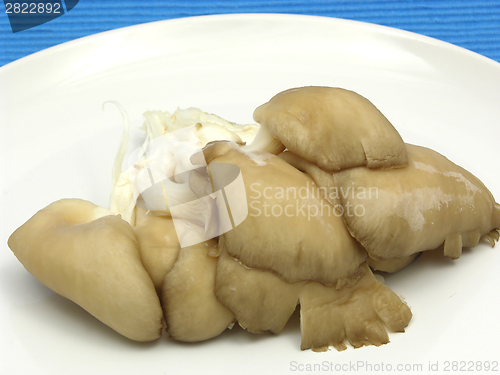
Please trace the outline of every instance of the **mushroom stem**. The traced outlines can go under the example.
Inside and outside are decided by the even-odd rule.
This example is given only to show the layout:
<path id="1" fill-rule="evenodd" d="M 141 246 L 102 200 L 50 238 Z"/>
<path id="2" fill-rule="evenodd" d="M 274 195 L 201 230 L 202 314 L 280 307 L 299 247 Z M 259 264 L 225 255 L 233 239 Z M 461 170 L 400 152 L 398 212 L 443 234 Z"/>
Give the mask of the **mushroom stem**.
<path id="1" fill-rule="evenodd" d="M 285 150 L 286 147 L 277 139 L 273 136 L 265 125 L 261 125 L 259 130 L 254 139 L 250 144 L 242 146 L 243 151 L 262 151 L 277 155 L 278 154 Z"/>

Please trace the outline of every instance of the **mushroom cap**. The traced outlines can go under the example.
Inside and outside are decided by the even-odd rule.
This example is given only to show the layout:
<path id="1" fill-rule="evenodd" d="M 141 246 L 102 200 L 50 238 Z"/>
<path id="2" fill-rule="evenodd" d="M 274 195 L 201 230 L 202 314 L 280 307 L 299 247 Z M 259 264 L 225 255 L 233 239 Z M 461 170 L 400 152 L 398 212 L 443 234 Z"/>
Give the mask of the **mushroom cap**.
<path id="1" fill-rule="evenodd" d="M 329 346 L 333 346 L 339 351 L 347 349 L 344 340 L 348 340 L 354 348 L 366 345 L 379 346 L 388 343 L 389 339 L 386 329 L 403 332 L 412 317 L 412 313 L 406 304 L 390 289 L 376 280 L 368 266 L 364 263 L 359 270 L 363 277 L 354 285 L 340 290 L 313 282 L 307 283 L 300 292 L 302 349 L 311 349 L 315 351 L 327 351 Z"/>
<path id="2" fill-rule="evenodd" d="M 364 165 L 370 168 L 382 168 L 387 169 L 407 165 L 407 152 L 401 136 L 383 114 L 368 100 L 355 92 L 339 88 L 310 86 L 290 89 L 277 94 L 268 102 L 258 107 L 254 112 L 254 120 L 264 127 L 290 151 L 317 165 L 327 171 L 339 170 Z"/>
<path id="3" fill-rule="evenodd" d="M 215 287 L 216 296 L 222 303 L 232 311 L 241 327 L 253 333 L 260 333 L 266 331 L 278 333 L 282 330 L 295 310 L 298 303 L 298 295 L 305 282 L 300 282 L 289 284 L 273 273 L 247 267 L 235 258 L 230 256 L 224 247 L 218 259 Z"/>
<path id="4" fill-rule="evenodd" d="M 445 255 L 455 258 L 460 256 L 463 247 L 475 247 L 482 236 L 491 237 L 491 242 L 498 238 L 496 232 L 500 225 L 500 208 L 489 191 L 479 179 L 466 170 L 458 166 L 442 155 L 428 148 L 407 144 L 409 166 L 405 168 L 386 170 L 372 170 L 365 167 L 359 167 L 333 173 L 322 171 L 314 165 L 291 153 L 284 157 L 288 162 L 309 174 L 319 183 L 324 183 L 328 194 L 343 206 L 346 214 L 348 207 L 363 207 L 363 215 L 344 215 L 347 226 L 352 235 L 363 245 L 372 259 L 381 260 L 406 257 L 422 251 L 436 249 L 445 242 L 444 251 Z"/>
<path id="5" fill-rule="evenodd" d="M 137 341 L 151 341 L 161 337 L 162 321 L 162 309 L 152 281 L 141 262 L 136 238 L 132 227 L 118 216 L 102 213 L 103 209 L 87 201 L 76 199 L 65 199 L 54 202 L 38 212 L 10 236 L 8 245 L 24 267 L 42 283 L 57 293 L 75 302 L 105 324 L 124 336 Z"/>
<path id="6" fill-rule="evenodd" d="M 217 262 L 217 258 L 209 255 L 217 245 L 217 240 L 211 240 L 181 249 L 179 257 L 174 265 L 164 278 L 161 293 L 161 298 L 168 334 L 175 340 L 191 342 L 206 340 L 218 336 L 234 321 L 234 316 L 228 309 L 217 300 L 214 290 Z"/>
<path id="7" fill-rule="evenodd" d="M 360 244 L 348 232 L 342 218 L 322 196 L 313 180 L 275 155 L 259 152 L 244 152 L 236 144 L 229 142 L 214 142 L 205 146 L 204 153 L 210 168 L 216 163 L 232 163 L 240 168 L 244 184 L 248 210 L 248 215 L 244 221 L 233 229 L 223 234 L 228 253 L 249 267 L 274 272 L 290 283 L 306 280 L 313 280 L 329 285 L 335 284 L 339 279 L 349 277 L 366 258 L 366 253 Z"/>
<path id="8" fill-rule="evenodd" d="M 372 189 L 373 193 L 365 196 L 357 194 L 341 198 L 343 205 L 363 205 L 366 210 L 365 215 L 357 217 L 346 217 L 346 222 L 351 232 L 364 246 L 373 259 L 384 259 L 407 256 L 422 251 L 435 249 L 445 242 L 445 255 L 451 243 L 455 243 L 452 257 L 457 258 L 462 250 L 462 241 L 469 246 L 475 246 L 481 237 L 494 229 L 498 229 L 500 224 L 499 210 L 491 193 L 478 178 L 440 154 L 428 148 L 407 144 L 410 165 L 406 168 L 383 171 L 373 171 L 366 168 L 355 168 L 334 174 L 335 185 L 345 189 L 349 186 L 358 191 Z"/>

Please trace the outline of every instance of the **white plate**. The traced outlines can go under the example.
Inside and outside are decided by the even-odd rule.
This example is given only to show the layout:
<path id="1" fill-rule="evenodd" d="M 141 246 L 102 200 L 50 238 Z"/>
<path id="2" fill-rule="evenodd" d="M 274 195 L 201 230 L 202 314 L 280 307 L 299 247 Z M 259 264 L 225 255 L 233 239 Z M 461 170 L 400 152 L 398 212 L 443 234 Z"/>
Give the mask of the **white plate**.
<path id="1" fill-rule="evenodd" d="M 281 15 L 231 15 L 180 19 L 131 27 L 88 37 L 37 53 L 0 69 L 1 183 L 0 317 L 1 373 L 20 374 L 149 374 L 217 372 L 246 374 L 299 372 L 306 365 L 322 366 L 323 371 L 331 369 L 330 363 L 348 369 L 363 364 L 373 368 L 421 365 L 425 371 L 430 363 L 443 371 L 448 361 L 480 361 L 499 361 L 496 341 L 500 327 L 498 316 L 500 293 L 500 251 L 483 244 L 467 251 L 456 262 L 424 255 L 404 271 L 386 278 L 388 286 L 405 296 L 415 315 L 405 334 L 392 334 L 390 345 L 319 354 L 301 350 L 298 319 L 296 315 L 282 334 L 257 336 L 235 329 L 203 344 L 182 344 L 163 339 L 151 344 L 136 344 L 120 337 L 77 306 L 45 288 L 23 269 L 6 245 L 7 236 L 39 209 L 61 197 L 79 197 L 106 206 L 110 190 L 111 168 L 121 133 L 121 119 L 117 109 L 101 107 L 108 100 L 119 101 L 127 111 L 133 125 L 140 125 L 144 110 L 195 106 L 236 122 L 251 122 L 253 109 L 281 90 L 302 85 L 341 86 L 358 92 L 372 100 L 398 129 L 405 141 L 432 147 L 477 175 L 499 199 L 500 187 L 498 171 L 500 128 L 500 65 L 469 51 L 412 33 L 361 23 L 327 18 Z"/>

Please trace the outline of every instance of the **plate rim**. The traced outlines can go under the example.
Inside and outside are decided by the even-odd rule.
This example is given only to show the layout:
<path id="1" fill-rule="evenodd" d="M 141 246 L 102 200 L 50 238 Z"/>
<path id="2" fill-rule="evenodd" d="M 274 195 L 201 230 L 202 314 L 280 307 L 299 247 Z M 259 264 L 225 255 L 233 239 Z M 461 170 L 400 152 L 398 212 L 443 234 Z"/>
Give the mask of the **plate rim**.
<path id="1" fill-rule="evenodd" d="M 495 72 L 500 73 L 500 65 L 496 62 L 488 58 L 458 46 L 426 36 L 407 31 L 379 25 L 358 21 L 319 16 L 311 16 L 280 14 L 271 14 L 265 13 L 263 17 L 257 14 L 242 14 L 243 17 L 247 19 L 253 18 L 260 19 L 266 18 L 270 20 L 277 20 L 276 16 L 281 19 L 296 19 L 298 18 L 313 22 L 318 19 L 326 24 L 331 23 L 350 25 L 357 24 L 354 26 L 365 28 L 366 30 L 373 29 L 376 33 L 382 37 L 399 36 L 405 38 L 410 38 L 415 41 L 424 43 L 422 47 L 432 46 L 440 48 L 446 47 L 448 51 L 452 51 L 465 60 L 475 64 L 482 64 L 481 59 L 477 59 L 478 56 L 494 62 Z M 16 68 L 20 62 L 30 64 L 38 62 L 36 59 L 44 59 L 52 57 L 52 53 L 65 50 L 70 47 L 81 48 L 82 43 L 92 43 L 92 41 L 130 31 L 133 33 L 136 29 L 143 28 L 147 31 L 152 24 L 164 23 L 173 24 L 173 23 L 180 24 L 189 21 L 201 19 L 205 20 L 209 19 L 242 19 L 240 15 L 230 14 L 225 15 L 213 15 L 189 17 L 158 21 L 124 27 L 95 34 L 69 41 L 46 49 L 24 57 L 11 63 Z M 391 353 L 396 353 L 405 349 L 404 345 L 399 345 L 395 342 L 393 342 L 389 351 Z M 330 357 L 337 360 L 346 361 L 353 354 L 353 350 L 348 350 L 347 356 L 339 357 Z M 293 355 L 296 355 L 298 348 L 297 342 L 292 342 L 295 352 L 289 352 Z M 374 348 L 365 348 L 363 354 L 359 352 L 361 356 L 368 355 L 368 351 Z M 410 346 L 416 345 L 419 343 L 410 338 Z M 412 305 L 414 310 L 418 301 L 409 300 Z M 5 69 L 0 69 L 0 79 Z M 401 336 L 397 337 L 391 337 L 392 342 Z M 382 359 L 386 355 L 381 351 Z M 422 292 L 423 297 L 428 292 Z M 27 68 L 23 64 L 22 68 Z M 32 360 L 31 355 L 28 359 Z M 16 263 L 20 268 L 22 266 Z M 303 359 L 308 357 L 299 357 Z"/>
<path id="2" fill-rule="evenodd" d="M 42 59 L 47 55 L 70 48 L 76 48 L 82 44 L 96 42 L 100 39 L 121 34 L 131 33 L 157 26 L 193 22 L 200 23 L 221 20 L 239 19 L 252 20 L 266 19 L 281 20 L 297 19 L 301 22 L 312 21 L 331 23 L 345 24 L 367 29 L 379 33 L 411 39 L 414 41 L 452 50 L 452 52 L 459 53 L 467 57 L 500 69 L 500 63 L 492 59 L 481 54 L 455 44 L 429 36 L 410 31 L 389 26 L 356 20 L 326 16 L 289 13 L 225 13 L 221 14 L 201 15 L 175 18 L 153 21 L 131 25 L 104 31 L 81 37 L 48 47 L 44 49 L 25 56 L 6 64 L 0 68 L 0 78 L 11 69 L 15 69 L 19 65 L 31 63 L 31 60 Z"/>

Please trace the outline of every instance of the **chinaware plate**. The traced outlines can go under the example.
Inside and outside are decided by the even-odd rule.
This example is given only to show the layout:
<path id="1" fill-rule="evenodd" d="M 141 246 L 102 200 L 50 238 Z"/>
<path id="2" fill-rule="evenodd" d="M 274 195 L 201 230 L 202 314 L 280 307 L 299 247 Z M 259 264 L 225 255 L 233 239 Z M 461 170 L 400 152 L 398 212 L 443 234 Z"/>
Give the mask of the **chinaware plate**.
<path id="1" fill-rule="evenodd" d="M 368 98 L 386 115 L 407 142 L 433 148 L 478 176 L 499 201 L 500 179 L 498 171 L 500 128 L 500 65 L 484 57 L 446 43 L 404 31 L 352 21 L 309 16 L 244 14 L 197 17 L 150 23 L 102 33 L 53 47 L 0 68 L 1 189 L 0 314 L 0 346 L 2 374 L 105 374 L 228 373 L 294 373 L 312 370 L 323 371 L 416 371 L 465 369 L 498 365 L 497 334 L 500 330 L 498 315 L 500 296 L 499 251 L 483 243 L 466 251 L 455 262 L 434 253 L 426 253 L 398 274 L 384 275 L 386 284 L 405 298 L 415 315 L 405 333 L 391 333 L 389 345 L 322 353 L 300 350 L 300 327 L 298 311 L 279 335 L 247 333 L 237 326 L 214 339 L 196 344 L 177 343 L 165 337 L 153 343 L 134 343 L 118 335 L 75 304 L 53 293 L 25 271 L 6 245 L 7 237 L 34 213 L 51 202 L 64 197 L 82 198 L 107 207 L 111 188 L 111 170 L 121 135 L 123 118 L 113 101 L 123 107 L 134 129 L 142 124 L 142 113 L 148 110 L 173 111 L 177 108 L 196 107 L 239 123 L 251 123 L 253 110 L 279 92 L 292 87 L 311 85 L 335 86 L 353 90 Z"/>

